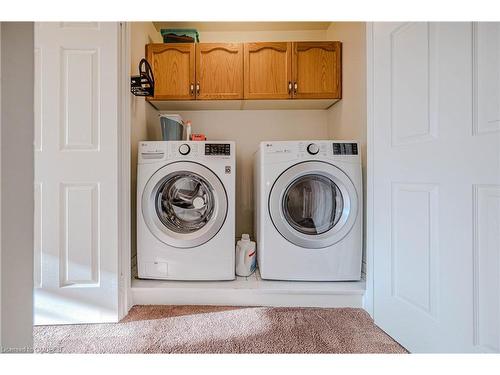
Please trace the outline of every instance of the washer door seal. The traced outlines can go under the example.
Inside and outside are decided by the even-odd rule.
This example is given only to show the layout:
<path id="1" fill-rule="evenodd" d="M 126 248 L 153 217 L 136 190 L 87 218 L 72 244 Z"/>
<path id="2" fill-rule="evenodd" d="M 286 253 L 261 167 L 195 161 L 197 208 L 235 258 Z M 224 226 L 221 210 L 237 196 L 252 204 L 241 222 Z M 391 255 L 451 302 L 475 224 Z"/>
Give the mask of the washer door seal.
<path id="1" fill-rule="evenodd" d="M 142 215 L 151 233 L 165 244 L 179 248 L 192 248 L 206 243 L 216 235 L 223 225 L 227 216 L 228 201 L 226 191 L 222 183 L 215 173 L 203 165 L 193 162 L 174 162 L 161 168 L 153 174 L 146 184 L 142 196 Z"/>
<path id="2" fill-rule="evenodd" d="M 303 248 L 318 249 L 330 246 L 338 242 L 347 235 L 354 225 L 358 211 L 358 199 L 356 190 L 350 178 L 339 168 L 329 163 L 317 161 L 307 161 L 294 165 L 283 172 L 275 181 L 270 191 L 268 205 L 270 217 L 277 231 L 288 241 Z"/>

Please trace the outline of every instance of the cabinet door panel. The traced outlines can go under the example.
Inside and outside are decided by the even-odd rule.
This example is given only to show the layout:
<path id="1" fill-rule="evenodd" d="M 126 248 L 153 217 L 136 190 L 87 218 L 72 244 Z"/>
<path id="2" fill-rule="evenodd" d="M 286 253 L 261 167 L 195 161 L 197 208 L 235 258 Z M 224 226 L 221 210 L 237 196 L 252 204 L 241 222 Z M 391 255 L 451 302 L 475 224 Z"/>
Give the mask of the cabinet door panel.
<path id="1" fill-rule="evenodd" d="M 196 45 L 196 78 L 197 82 L 196 99 L 243 99 L 243 44 L 231 43 L 204 43 Z"/>
<path id="2" fill-rule="evenodd" d="M 195 46 L 192 42 L 171 44 L 150 44 L 146 46 L 146 51 L 147 59 L 152 68 L 155 80 L 155 92 L 154 99 L 194 99 L 195 61 Z"/>
<path id="3" fill-rule="evenodd" d="M 302 99 L 311 98 L 341 98 L 341 42 L 297 42 L 293 44 L 293 66 L 294 88 L 294 98 Z"/>
<path id="4" fill-rule="evenodd" d="M 245 99 L 285 99 L 291 97 L 291 90 L 288 88 L 291 83 L 291 51 L 292 43 L 284 42 L 268 42 L 264 43 L 246 43 L 244 47 L 244 54 L 245 58 L 244 65 L 245 72 L 244 81 L 244 85 Z"/>

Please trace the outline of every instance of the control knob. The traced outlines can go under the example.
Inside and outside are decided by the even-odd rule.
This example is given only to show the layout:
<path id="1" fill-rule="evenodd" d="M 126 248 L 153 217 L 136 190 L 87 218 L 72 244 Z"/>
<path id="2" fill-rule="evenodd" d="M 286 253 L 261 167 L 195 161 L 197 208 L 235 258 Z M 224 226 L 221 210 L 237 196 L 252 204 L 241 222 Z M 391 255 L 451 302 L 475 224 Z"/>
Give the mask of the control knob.
<path id="1" fill-rule="evenodd" d="M 181 155 L 185 155 L 189 154 L 190 150 L 190 146 L 187 144 L 183 144 L 179 146 L 179 152 Z"/>
<path id="2" fill-rule="evenodd" d="M 307 146 L 307 150 L 309 154 L 314 155 L 318 154 L 319 150 L 319 146 L 317 144 L 313 143 L 312 143 Z"/>

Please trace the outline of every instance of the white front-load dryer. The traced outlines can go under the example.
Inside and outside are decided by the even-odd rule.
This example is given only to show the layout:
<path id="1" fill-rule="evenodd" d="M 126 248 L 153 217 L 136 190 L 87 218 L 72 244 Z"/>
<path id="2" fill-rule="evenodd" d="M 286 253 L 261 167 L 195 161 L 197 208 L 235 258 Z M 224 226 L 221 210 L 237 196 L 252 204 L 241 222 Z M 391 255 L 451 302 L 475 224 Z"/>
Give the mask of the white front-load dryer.
<path id="1" fill-rule="evenodd" d="M 362 176 L 361 161 L 358 144 L 350 141 L 271 141 L 261 143 L 255 157 L 255 229 L 257 241 L 258 264 L 262 278 L 278 280 L 326 281 L 360 280 L 361 276 L 362 250 Z"/>
<path id="2" fill-rule="evenodd" d="M 137 261 L 139 278 L 175 280 L 231 280 L 235 278 L 234 242 L 235 238 L 235 143 L 228 142 L 159 141 L 161 142 L 140 142 L 138 153 L 137 202 Z"/>

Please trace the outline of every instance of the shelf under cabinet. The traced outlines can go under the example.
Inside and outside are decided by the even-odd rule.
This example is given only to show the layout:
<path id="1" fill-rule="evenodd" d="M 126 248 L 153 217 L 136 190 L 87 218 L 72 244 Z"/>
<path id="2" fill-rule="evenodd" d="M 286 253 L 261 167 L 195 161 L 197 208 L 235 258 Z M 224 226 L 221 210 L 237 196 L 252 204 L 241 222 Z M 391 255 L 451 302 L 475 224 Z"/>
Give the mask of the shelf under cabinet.
<path id="1" fill-rule="evenodd" d="M 147 100 L 157 111 L 178 111 L 201 110 L 295 110 L 305 110 L 309 109 L 314 110 L 323 109 L 327 109 L 340 100 L 338 99 L 284 99 L 280 100 L 177 100 Z"/>

